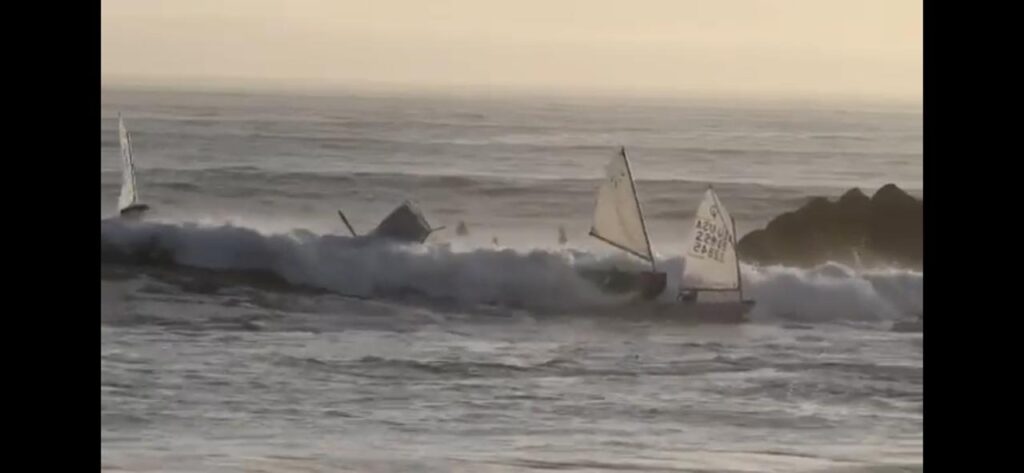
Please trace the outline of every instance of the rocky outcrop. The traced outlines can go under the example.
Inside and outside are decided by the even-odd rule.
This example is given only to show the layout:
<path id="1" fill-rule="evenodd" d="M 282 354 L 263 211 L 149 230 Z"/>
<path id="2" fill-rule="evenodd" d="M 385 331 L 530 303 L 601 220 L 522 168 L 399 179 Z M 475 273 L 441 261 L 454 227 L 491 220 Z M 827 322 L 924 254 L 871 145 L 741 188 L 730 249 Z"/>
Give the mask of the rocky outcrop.
<path id="1" fill-rule="evenodd" d="M 830 261 L 869 266 L 888 265 L 921 269 L 923 257 L 923 202 L 911 196 L 893 184 L 888 184 L 880 189 L 870 198 L 858 189 L 850 189 L 834 203 L 822 197 L 815 198 L 796 211 L 783 214 L 770 221 L 764 229 L 754 231 L 741 238 L 737 248 L 742 260 L 762 264 L 781 264 L 793 266 L 811 266 Z"/>

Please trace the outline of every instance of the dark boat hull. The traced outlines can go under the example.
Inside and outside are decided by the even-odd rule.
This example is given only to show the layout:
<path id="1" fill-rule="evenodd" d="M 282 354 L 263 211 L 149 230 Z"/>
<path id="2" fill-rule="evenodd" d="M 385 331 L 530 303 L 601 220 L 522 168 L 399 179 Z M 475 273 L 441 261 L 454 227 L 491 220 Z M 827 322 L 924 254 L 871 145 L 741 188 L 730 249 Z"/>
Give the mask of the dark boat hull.
<path id="1" fill-rule="evenodd" d="M 120 218 L 127 220 L 140 220 L 142 217 L 150 208 L 147 204 L 134 204 L 120 210 L 119 214 Z"/>
<path id="2" fill-rule="evenodd" d="M 411 243 L 423 243 L 433 231 L 419 210 L 409 202 L 405 202 L 389 214 L 369 236 L 376 237 Z"/>
<path id="3" fill-rule="evenodd" d="M 666 273 L 662 272 L 642 271 L 627 272 L 614 268 L 607 270 L 580 270 L 579 274 L 599 288 L 603 292 L 610 294 L 636 294 L 646 300 L 652 300 L 656 298 L 665 290 L 667 279 Z"/>

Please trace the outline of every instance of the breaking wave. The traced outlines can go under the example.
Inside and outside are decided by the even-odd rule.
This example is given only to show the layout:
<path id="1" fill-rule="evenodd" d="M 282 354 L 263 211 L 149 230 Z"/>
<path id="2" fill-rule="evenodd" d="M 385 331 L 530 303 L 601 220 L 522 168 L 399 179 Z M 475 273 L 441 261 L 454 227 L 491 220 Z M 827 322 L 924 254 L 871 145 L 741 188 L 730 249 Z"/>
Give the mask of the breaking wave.
<path id="1" fill-rule="evenodd" d="M 284 288 L 307 288 L 358 297 L 402 297 L 410 294 L 461 306 L 494 305 L 538 311 L 581 310 L 623 302 L 623 298 L 604 294 L 579 274 L 578 270 L 617 266 L 624 269 L 643 269 L 641 264 L 619 254 L 609 256 L 576 250 L 521 250 L 490 248 L 457 248 L 451 244 L 401 245 L 367 239 L 317 234 L 304 230 L 270 234 L 242 226 L 130 222 L 115 219 L 101 221 L 101 258 L 104 264 L 131 267 L 160 267 L 175 270 L 199 269 L 212 274 L 243 273 L 270 280 Z M 752 317 L 762 320 L 780 319 L 813 322 L 846 320 L 873 321 L 905 318 L 922 311 L 923 273 L 899 269 L 860 271 L 832 263 L 809 269 L 743 266 L 745 295 L 758 301 Z M 668 288 L 662 298 L 671 299 L 685 261 L 679 256 L 659 261 L 659 268 L 668 272 Z"/>

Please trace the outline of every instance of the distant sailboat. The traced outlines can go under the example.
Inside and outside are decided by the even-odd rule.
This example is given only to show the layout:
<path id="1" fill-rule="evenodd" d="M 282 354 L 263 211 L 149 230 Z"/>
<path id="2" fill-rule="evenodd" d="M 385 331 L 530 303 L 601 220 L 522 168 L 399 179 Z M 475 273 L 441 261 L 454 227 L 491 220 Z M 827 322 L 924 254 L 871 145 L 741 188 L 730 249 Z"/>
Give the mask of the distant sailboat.
<path id="1" fill-rule="evenodd" d="M 558 241 L 560 245 L 564 245 L 568 242 L 564 226 L 559 226 L 558 233 Z"/>
<path id="2" fill-rule="evenodd" d="M 148 205 L 141 203 L 136 182 L 131 136 L 126 127 L 123 118 L 118 114 L 120 151 L 122 164 L 122 186 L 118 204 L 120 217 L 127 219 L 139 219 L 145 211 L 149 209 Z"/>
<path id="3" fill-rule="evenodd" d="M 743 299 L 742 277 L 736 247 L 737 238 L 734 220 L 719 200 L 713 189 L 709 186 L 697 211 L 690 240 L 685 252 L 686 261 L 680 284 L 677 300 L 696 305 L 695 315 L 715 321 L 726 322 L 742 321 L 753 306 L 755 301 Z M 737 299 L 712 302 L 699 302 L 698 297 L 701 292 L 736 293 Z"/>
<path id="4" fill-rule="evenodd" d="M 459 236 L 467 236 L 469 233 L 467 226 L 464 221 L 460 221 L 457 226 L 456 229 L 456 235 Z"/>
<path id="5" fill-rule="evenodd" d="M 639 291 L 644 298 L 653 299 L 664 290 L 666 282 L 666 274 L 656 270 L 654 258 L 640 203 L 636 191 L 628 158 L 623 146 L 606 167 L 606 176 L 598 190 L 592 226 L 589 235 L 650 263 L 652 271 L 639 273 Z"/>

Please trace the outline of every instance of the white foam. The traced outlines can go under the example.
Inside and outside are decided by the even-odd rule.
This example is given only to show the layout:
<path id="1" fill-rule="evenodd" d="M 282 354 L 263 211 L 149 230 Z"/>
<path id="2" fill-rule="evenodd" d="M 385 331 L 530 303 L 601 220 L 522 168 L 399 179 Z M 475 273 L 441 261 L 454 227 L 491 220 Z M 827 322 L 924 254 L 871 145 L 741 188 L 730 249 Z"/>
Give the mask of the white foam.
<path id="1" fill-rule="evenodd" d="M 206 225 L 190 223 L 125 223 L 115 220 L 101 223 L 102 242 L 126 253 L 155 247 L 168 253 L 176 264 L 209 269 L 269 271 L 294 284 L 314 286 L 344 294 L 370 295 L 382 291 L 410 289 L 429 296 L 468 305 L 489 303 L 534 309 L 579 309 L 616 302 L 622 299 L 605 296 L 576 272 L 581 268 L 644 269 L 646 264 L 619 252 L 602 253 L 575 249 L 515 249 L 459 243 L 401 246 L 297 230 L 281 233 L 267 233 L 235 225 Z M 742 266 L 746 295 L 758 302 L 752 317 L 762 319 L 780 318 L 808 321 L 897 319 L 921 311 L 923 273 L 894 269 L 860 273 L 839 264 L 829 264 L 810 269 Z M 667 288 L 661 299 L 673 300 L 684 260 L 679 257 L 658 260 L 658 269 L 668 274 Z"/>

